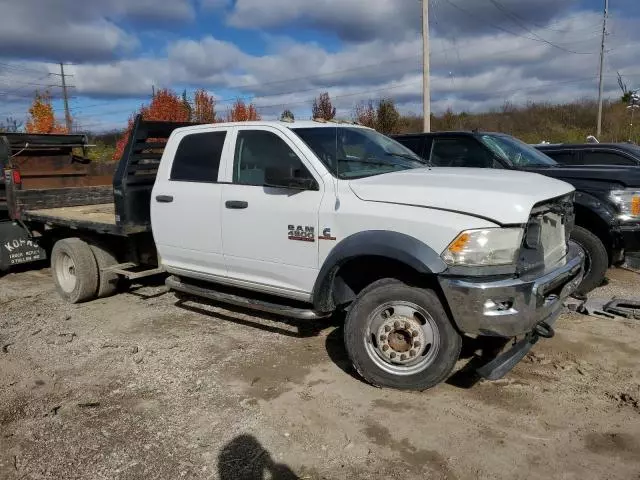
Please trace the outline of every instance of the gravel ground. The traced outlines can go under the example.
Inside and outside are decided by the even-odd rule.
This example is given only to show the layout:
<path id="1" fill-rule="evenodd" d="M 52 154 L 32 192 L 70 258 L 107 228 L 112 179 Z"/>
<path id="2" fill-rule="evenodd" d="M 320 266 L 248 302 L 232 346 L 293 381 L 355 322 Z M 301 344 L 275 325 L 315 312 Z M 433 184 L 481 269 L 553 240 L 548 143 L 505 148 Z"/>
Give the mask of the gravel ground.
<path id="1" fill-rule="evenodd" d="M 64 304 L 55 294 L 48 270 L 16 272 L 0 279 L 0 479 L 311 479 L 391 478 L 414 479 L 538 478 L 589 479 L 640 479 L 640 321 L 613 320 L 570 313 L 558 320 L 556 337 L 542 342 L 505 378 L 496 382 L 474 382 L 471 376 L 459 374 L 448 383 L 421 394 L 372 388 L 355 377 L 346 360 L 339 325 L 286 323 L 268 316 L 179 301 L 161 286 L 147 285 L 118 296 L 77 306 Z M 609 285 L 598 290 L 597 296 L 639 296 L 640 275 L 623 269 L 611 271 Z"/>

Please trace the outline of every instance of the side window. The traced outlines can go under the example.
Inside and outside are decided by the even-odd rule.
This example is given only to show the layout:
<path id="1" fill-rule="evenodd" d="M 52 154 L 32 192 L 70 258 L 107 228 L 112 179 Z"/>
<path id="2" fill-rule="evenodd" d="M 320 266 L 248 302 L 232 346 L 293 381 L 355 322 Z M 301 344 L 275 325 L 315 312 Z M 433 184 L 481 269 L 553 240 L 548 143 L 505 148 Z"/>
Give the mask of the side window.
<path id="1" fill-rule="evenodd" d="M 437 166 L 448 167 L 460 167 L 489 168 L 493 167 L 493 159 L 489 152 L 478 142 L 471 138 L 467 137 L 445 137 L 441 138 L 434 138 L 431 150 L 431 163 Z"/>
<path id="2" fill-rule="evenodd" d="M 394 139 L 421 157 L 423 154 L 423 139 L 419 136 L 406 136 L 402 137 L 397 137 Z"/>
<path id="3" fill-rule="evenodd" d="M 603 151 L 585 151 L 583 154 L 583 164 L 588 165 L 637 165 L 633 160 L 626 157 L 619 153 Z"/>
<path id="4" fill-rule="evenodd" d="M 296 154 L 286 143 L 283 139 L 271 132 L 259 130 L 242 130 L 238 132 L 236 143 L 233 176 L 233 183 L 244 185 L 262 186 L 266 183 L 265 179 L 267 170 L 271 168 L 286 172 L 290 178 L 302 179 L 314 179 L 310 173 Z"/>
<path id="5" fill-rule="evenodd" d="M 226 131 L 218 131 L 216 132 L 194 133 L 183 137 L 178 146 L 173 163 L 170 177 L 172 181 L 200 182 L 207 183 L 217 182 L 219 167 L 226 135 Z"/>
<path id="6" fill-rule="evenodd" d="M 541 152 L 545 154 L 560 164 L 567 165 L 572 165 L 576 164 L 575 156 L 573 152 L 546 151 L 545 151 Z"/>

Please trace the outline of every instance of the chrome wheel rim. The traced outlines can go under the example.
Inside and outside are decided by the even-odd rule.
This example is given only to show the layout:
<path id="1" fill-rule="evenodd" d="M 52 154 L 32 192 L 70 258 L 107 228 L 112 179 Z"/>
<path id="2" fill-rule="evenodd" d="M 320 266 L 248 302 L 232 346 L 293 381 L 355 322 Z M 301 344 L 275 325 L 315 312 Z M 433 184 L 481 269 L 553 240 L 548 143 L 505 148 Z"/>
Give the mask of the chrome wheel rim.
<path id="1" fill-rule="evenodd" d="M 366 350 L 371 360 L 380 368 L 386 372 L 396 375 L 411 375 L 424 371 L 434 362 L 439 350 L 440 338 L 438 326 L 431 315 L 423 308 L 411 302 L 396 301 L 385 303 L 376 308 L 367 318 L 367 326 L 364 341 Z"/>
<path id="2" fill-rule="evenodd" d="M 75 261 L 67 254 L 63 252 L 57 256 L 55 270 L 58 283 L 63 291 L 70 294 L 75 289 L 77 281 Z"/>

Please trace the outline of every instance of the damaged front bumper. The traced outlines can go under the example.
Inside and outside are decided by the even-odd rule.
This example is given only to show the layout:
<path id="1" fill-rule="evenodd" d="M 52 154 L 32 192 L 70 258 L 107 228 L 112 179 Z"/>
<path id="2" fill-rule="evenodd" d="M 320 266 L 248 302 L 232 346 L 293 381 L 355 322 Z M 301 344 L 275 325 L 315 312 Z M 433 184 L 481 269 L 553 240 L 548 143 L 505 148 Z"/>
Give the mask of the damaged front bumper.
<path id="1" fill-rule="evenodd" d="M 563 301 L 576 290 L 583 277 L 585 256 L 583 250 L 576 244 L 570 241 L 567 255 L 558 264 L 539 274 L 529 274 L 516 278 L 493 280 L 442 276 L 439 280 L 455 321 L 461 331 L 471 334 L 505 337 L 522 337 L 507 351 L 501 354 L 477 370 L 478 375 L 490 380 L 495 380 L 505 375 L 526 355 L 540 338 L 550 338 L 554 335 L 553 326 L 562 309 Z"/>
<path id="2" fill-rule="evenodd" d="M 530 273 L 514 278 L 491 280 L 479 278 L 440 275 L 439 282 L 446 298 L 456 324 L 461 331 L 468 334 L 513 337 L 530 333 L 539 322 L 551 323 L 561 311 L 563 300 L 575 291 L 583 278 L 584 252 L 577 244 L 570 241 L 567 254 L 559 263 L 541 273 L 534 274 Z"/>

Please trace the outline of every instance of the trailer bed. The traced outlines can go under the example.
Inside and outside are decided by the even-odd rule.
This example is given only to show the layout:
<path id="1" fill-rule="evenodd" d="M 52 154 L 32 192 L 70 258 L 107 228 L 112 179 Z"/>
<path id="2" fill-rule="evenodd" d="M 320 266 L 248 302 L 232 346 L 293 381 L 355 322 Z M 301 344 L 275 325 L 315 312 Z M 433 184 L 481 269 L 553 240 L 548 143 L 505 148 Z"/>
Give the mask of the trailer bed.
<path id="1" fill-rule="evenodd" d="M 86 229 L 106 233 L 121 235 L 144 232 L 149 230 L 147 226 L 130 226 L 124 227 L 117 224 L 115 212 L 115 204 L 113 202 L 98 204 L 61 207 L 45 209 L 34 209 L 25 210 L 22 215 L 22 219 L 33 222 L 37 222 L 52 226 L 61 227 L 59 226 L 77 229 Z"/>
<path id="2" fill-rule="evenodd" d="M 48 219 L 54 221 L 64 220 L 71 221 L 77 221 L 98 223 L 111 225 L 115 226 L 116 224 L 114 203 L 106 203 L 108 204 L 89 205 L 33 210 L 26 212 L 29 217 L 33 219 L 38 218 L 43 220 Z"/>

